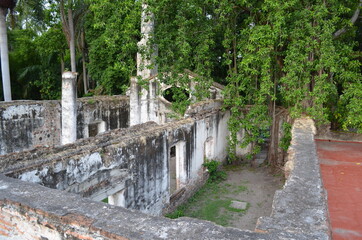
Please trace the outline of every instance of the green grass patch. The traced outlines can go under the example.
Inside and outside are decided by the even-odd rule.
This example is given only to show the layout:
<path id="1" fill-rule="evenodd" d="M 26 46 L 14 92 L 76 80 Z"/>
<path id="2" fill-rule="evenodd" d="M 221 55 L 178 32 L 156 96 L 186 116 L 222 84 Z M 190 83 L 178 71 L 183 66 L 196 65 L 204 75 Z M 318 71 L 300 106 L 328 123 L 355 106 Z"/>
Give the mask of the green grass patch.
<path id="1" fill-rule="evenodd" d="M 234 194 L 235 193 L 240 193 L 248 190 L 249 189 L 245 186 L 241 185 L 239 186 L 235 186 Z"/>
<path id="2" fill-rule="evenodd" d="M 184 216 L 196 218 L 211 221 L 217 224 L 224 226 L 228 226 L 230 221 L 235 215 L 235 213 L 244 214 L 247 210 L 249 206 L 244 210 L 233 208 L 230 206 L 233 199 L 226 197 L 228 194 L 235 193 L 243 192 L 248 190 L 246 186 L 242 185 L 236 185 L 222 182 L 224 181 L 219 178 L 217 178 L 212 181 L 208 181 L 205 185 L 188 200 L 188 202 L 178 207 L 176 211 L 165 215 L 167 217 L 173 219 Z M 211 164 L 215 171 L 217 166 L 213 165 L 214 163 Z"/>
<path id="3" fill-rule="evenodd" d="M 190 211 L 190 205 L 188 204 L 178 209 L 174 212 L 165 216 L 174 219 L 183 216 L 187 216 L 199 219 L 207 220 L 223 226 L 228 226 L 229 222 L 233 216 L 232 212 L 241 213 L 245 213 L 249 206 L 245 210 L 239 209 L 234 208 L 230 206 L 232 201 L 231 199 L 213 199 L 203 203 L 202 205 Z"/>
<path id="4" fill-rule="evenodd" d="M 165 215 L 165 217 L 172 219 L 175 219 L 180 217 L 185 216 L 184 213 L 185 212 L 181 209 L 177 209 L 177 210 L 171 213 Z"/>

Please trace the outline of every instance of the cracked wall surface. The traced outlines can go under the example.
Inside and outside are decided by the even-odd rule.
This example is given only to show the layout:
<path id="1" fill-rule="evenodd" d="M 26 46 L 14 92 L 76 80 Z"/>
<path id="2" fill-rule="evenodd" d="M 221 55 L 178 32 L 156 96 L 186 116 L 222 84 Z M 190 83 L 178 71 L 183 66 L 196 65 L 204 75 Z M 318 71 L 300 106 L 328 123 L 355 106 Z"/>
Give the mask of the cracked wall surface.
<path id="1" fill-rule="evenodd" d="M 17 101 L 13 102 L 0 102 L 0 155 L 27 150 L 39 146 L 43 146 L 52 147 L 60 144 L 61 124 L 61 110 L 60 101 Z M 77 105 L 78 109 L 77 114 L 77 137 L 78 139 L 90 136 L 89 132 L 89 124 L 99 124 L 104 122 L 105 131 L 118 128 L 124 128 L 129 126 L 129 98 L 122 96 L 113 96 L 111 97 L 99 97 L 78 99 Z"/>
<path id="2" fill-rule="evenodd" d="M 152 216 L 99 202 L 70 193 L 0 175 L 0 204 L 1 210 L 0 235 L 10 239 L 177 239 L 330 239 L 330 234 L 325 192 L 321 181 L 317 156 L 315 152 L 314 133 L 314 122 L 309 119 L 300 119 L 295 121 L 292 132 L 293 138 L 289 153 L 292 169 L 283 189 L 277 192 L 274 198 L 273 211 L 271 215 L 259 219 L 255 232 L 221 227 L 209 222 L 187 218 L 175 220 Z M 130 185 L 128 190 L 133 192 L 126 202 L 147 213 L 147 208 L 156 208 L 161 205 L 153 204 L 143 197 L 156 196 L 161 204 L 164 195 L 167 201 L 170 197 L 166 187 L 161 189 L 164 183 L 157 183 L 159 194 L 150 192 L 148 187 L 167 171 L 167 163 L 165 169 L 161 166 L 160 174 L 152 175 L 158 171 L 155 166 L 150 166 L 149 162 L 157 163 L 157 153 L 180 140 L 185 141 L 194 146 L 203 135 L 190 129 L 202 126 L 209 126 L 208 131 L 213 132 L 212 121 L 207 119 L 222 119 L 219 112 L 204 113 L 199 116 L 160 126 L 153 123 L 148 123 L 128 129 L 115 130 L 97 137 L 82 140 L 77 143 L 43 152 L 35 150 L 21 153 L 23 157 L 14 157 L 18 154 L 9 155 L 6 161 L 1 159 L 2 172 L 16 178 L 36 170 L 37 182 L 45 171 L 69 171 L 74 182 L 84 182 L 83 187 L 92 185 L 95 192 L 98 186 L 96 182 L 103 179 L 114 180 L 114 187 L 122 188 Z M 100 169 L 92 177 L 76 174 L 77 170 L 84 169 L 91 173 L 94 166 Z M 134 160 L 123 161 L 119 159 L 112 163 L 112 159 L 116 159 L 117 154 Z M 106 164 L 110 165 L 120 163 L 118 168 L 107 169 L 100 167 Z M 188 174 L 192 174 L 195 162 L 190 162 Z M 100 189 L 107 185 L 107 181 L 100 181 Z M 197 153 L 189 152 L 189 157 L 197 156 Z M 30 230 L 25 232 L 18 226 L 23 226 Z M 13 161 L 11 165 L 2 164 L 7 161 Z M 139 151 L 144 154 L 135 156 Z M 140 194 L 135 193 L 136 187 Z M 45 156 L 54 156 L 49 159 Z M 137 151 L 126 148 L 131 147 Z"/>
<path id="3" fill-rule="evenodd" d="M 206 176 L 203 165 L 205 158 L 205 149 L 207 145 L 207 156 L 211 159 L 222 161 L 226 160 L 227 155 L 226 151 L 228 130 L 227 129 L 228 113 L 219 111 L 221 104 L 217 101 L 203 102 L 204 108 L 199 110 L 200 115 L 178 121 L 160 125 L 150 122 L 125 129 L 119 129 L 107 132 L 95 137 L 79 140 L 75 143 L 52 148 L 42 147 L 28 151 L 6 155 L 0 157 L 0 171 L 11 177 L 57 189 L 75 193 L 98 201 L 122 192 L 124 200 L 124 207 L 138 210 L 154 215 L 158 215 L 183 201 L 193 193 L 202 183 Z M 177 171 L 178 191 L 170 205 L 170 148 L 180 143 L 184 143 L 183 150 L 178 153 L 180 162 L 177 163 Z"/>

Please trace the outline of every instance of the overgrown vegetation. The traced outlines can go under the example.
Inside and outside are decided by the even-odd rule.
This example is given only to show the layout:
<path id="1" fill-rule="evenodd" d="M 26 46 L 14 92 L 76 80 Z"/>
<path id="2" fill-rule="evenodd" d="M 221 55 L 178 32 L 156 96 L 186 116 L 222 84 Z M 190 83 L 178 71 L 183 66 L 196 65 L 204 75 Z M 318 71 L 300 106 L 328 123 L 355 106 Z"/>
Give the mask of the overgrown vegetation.
<path id="1" fill-rule="evenodd" d="M 210 160 L 206 160 L 203 166 L 206 167 L 209 173 L 209 177 L 208 182 L 216 182 L 225 180 L 227 177 L 226 172 L 219 169 L 220 163 L 220 162 L 214 160 L 208 161 Z"/>
<path id="2" fill-rule="evenodd" d="M 185 216 L 211 221 L 223 226 L 227 226 L 232 217 L 232 213 L 237 213 L 242 214 L 246 212 L 250 204 L 248 204 L 246 209 L 237 209 L 230 206 L 233 199 L 224 196 L 231 193 L 235 194 L 246 191 L 248 190 L 246 186 L 240 185 L 233 185 L 224 183 L 227 177 L 226 172 L 220 169 L 220 162 L 213 160 L 207 161 L 203 164 L 207 169 L 209 173 L 209 178 L 206 184 L 189 199 L 187 203 L 180 206 L 173 212 L 165 216 L 173 219 Z"/>
<path id="3" fill-rule="evenodd" d="M 175 73 L 175 77 L 168 80 L 179 82 L 178 77 L 185 73 L 183 69 L 189 69 L 199 75 L 226 84 L 225 95 L 225 107 L 231 110 L 231 118 L 229 122 L 229 129 L 231 133 L 229 157 L 235 159 L 235 147 L 251 145 L 253 155 L 259 151 L 264 139 L 259 135 L 274 128 L 277 105 L 286 108 L 293 119 L 304 114 L 311 116 L 320 124 L 330 121 L 338 122 L 340 127 L 361 129 L 362 115 L 359 110 L 362 105 L 361 93 L 362 89 L 361 82 L 359 51 L 355 39 L 361 42 L 360 37 L 355 38 L 357 31 L 348 23 L 360 4 L 358 0 L 348 2 L 339 0 L 323 1 L 291 1 L 258 0 L 234 1 L 227 0 L 217 1 L 197 1 L 193 0 L 159 1 L 149 0 L 152 10 L 155 15 L 157 26 L 155 34 L 155 42 L 159 47 L 158 65 L 162 71 Z M 238 139 L 237 134 L 242 128 L 245 132 L 245 137 Z M 269 159 L 270 164 L 277 164 L 277 159 Z M 272 141 L 277 132 L 270 131 Z M 195 79 L 196 83 L 207 84 L 199 79 Z M 287 136 L 282 145 L 287 148 Z M 341 28 L 345 34 L 339 35 Z"/>
<path id="4" fill-rule="evenodd" d="M 285 151 L 287 151 L 291 143 L 292 137 L 291 128 L 292 130 L 292 125 L 286 122 L 284 122 L 282 126 L 282 130 L 284 135 L 283 136 L 280 142 L 280 147 Z"/>
<path id="5" fill-rule="evenodd" d="M 72 68 L 70 51 L 69 26 L 64 16 L 64 9 L 72 11 L 75 28 L 76 64 L 79 75 L 78 82 L 79 96 L 86 95 L 87 87 L 95 94 L 122 94 L 129 85 L 130 76 L 136 75 L 136 63 L 137 43 L 141 39 L 140 28 L 141 4 L 147 3 L 155 18 L 155 31 L 150 45 L 157 45 L 158 53 L 156 59 L 159 70 L 159 78 L 163 83 L 176 87 L 173 106 L 175 111 L 183 113 L 189 104 L 208 96 L 208 90 L 213 81 L 226 85 L 224 107 L 231 110 L 229 151 L 230 159 L 235 158 L 235 147 L 251 144 L 252 154 L 256 154 L 268 135 L 274 140 L 276 119 L 278 106 L 286 109 L 293 119 L 306 113 L 320 124 L 332 121 L 334 127 L 346 130 L 362 131 L 362 93 L 361 68 L 362 24 L 353 20 L 361 1 L 324 0 L 302 1 L 248 0 L 237 1 L 225 0 L 147 0 L 143 1 L 119 0 L 42 0 L 38 1 L 18 1 L 13 17 L 8 17 L 8 26 L 11 79 L 13 99 L 56 99 L 60 97 L 61 72 Z M 236 137 L 241 128 L 246 133 L 242 140 Z M 194 98 L 185 97 L 184 90 L 188 90 Z M 276 159 L 269 159 L 270 164 L 277 164 Z M 287 148 L 286 138 L 282 145 Z"/>

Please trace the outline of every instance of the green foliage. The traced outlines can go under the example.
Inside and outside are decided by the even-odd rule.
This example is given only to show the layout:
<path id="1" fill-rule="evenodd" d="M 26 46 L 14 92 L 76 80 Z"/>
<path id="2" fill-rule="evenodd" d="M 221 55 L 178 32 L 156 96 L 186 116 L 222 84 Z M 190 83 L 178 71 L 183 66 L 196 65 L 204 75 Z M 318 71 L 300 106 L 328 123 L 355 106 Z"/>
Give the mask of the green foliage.
<path id="1" fill-rule="evenodd" d="M 88 0 L 90 7 L 90 13 L 87 19 L 87 24 L 86 35 L 89 46 L 89 71 L 93 79 L 97 81 L 97 86 L 101 89 L 103 94 L 119 94 L 123 93 L 125 85 L 128 85 L 130 77 L 135 74 L 136 68 L 136 64 L 135 60 L 137 51 L 137 43 L 140 38 L 140 18 L 141 14 L 139 1 L 112 1 Z"/>
<path id="2" fill-rule="evenodd" d="M 61 28 L 60 24 L 57 24 L 48 29 L 48 31 L 44 33 L 34 40 L 36 46 L 41 58 L 40 67 L 40 74 L 39 78 L 33 83 L 40 88 L 41 99 L 59 99 L 61 94 L 61 63 L 64 62 L 67 46 L 65 38 Z"/>
<path id="3" fill-rule="evenodd" d="M 164 95 L 165 98 L 172 103 L 172 110 L 177 113 L 181 115 L 183 115 L 187 109 L 191 101 L 189 97 L 189 93 L 181 88 L 173 87 L 170 88 L 165 90 Z"/>
<path id="4" fill-rule="evenodd" d="M 237 40 L 224 41 L 225 48 L 234 49 L 234 53 L 229 55 L 229 61 L 230 69 L 228 79 L 228 85 L 225 92 L 225 105 L 231 109 L 232 115 L 228 125 L 231 133 L 229 156 L 233 157 L 233 151 L 239 144 L 243 147 L 251 143 L 253 147 L 252 155 L 258 152 L 261 141 L 260 130 L 265 131 L 269 128 L 273 114 L 273 106 L 277 103 L 287 108 L 293 118 L 299 117 L 303 113 L 313 117 L 319 123 L 325 123 L 333 109 L 328 109 L 330 100 L 338 96 L 336 82 L 355 81 L 360 78 L 358 70 L 350 68 L 357 63 L 352 59 L 353 46 L 350 42 L 333 39 L 333 34 L 342 23 L 347 10 L 342 11 L 336 10 L 343 5 L 336 1 L 332 1 L 328 7 L 323 1 L 310 2 L 298 1 L 285 1 L 281 2 L 269 1 L 264 1 L 261 5 L 257 5 L 248 17 L 240 15 L 239 21 L 243 22 L 244 28 L 238 28 L 237 33 L 229 35 Z M 241 143 L 236 134 L 242 127 L 245 131 L 246 137 Z M 356 100 L 356 94 L 352 93 L 352 98 Z M 349 104 L 354 105 L 353 101 L 347 100 Z M 351 120 L 352 125 L 357 126 Z"/>
<path id="5" fill-rule="evenodd" d="M 341 97 L 339 103 L 340 107 L 338 108 L 340 115 L 338 116 L 340 121 L 342 125 L 343 130 L 347 130 L 354 129 L 361 133 L 362 133 L 362 83 L 360 79 L 359 81 L 349 84 L 344 93 Z"/>
<path id="6" fill-rule="evenodd" d="M 209 173 L 209 177 L 208 181 L 211 182 L 217 182 L 225 180 L 227 176 L 226 173 L 226 172 L 219 170 L 219 168 L 220 162 L 214 160 L 208 161 L 207 159 L 203 165 L 205 167 L 206 167 Z"/>
<path id="7" fill-rule="evenodd" d="M 358 1 L 343 2 L 335 0 L 327 1 L 279 1 L 267 0 L 263 1 L 251 0 L 236 1 L 226 0 L 217 1 L 209 0 L 204 1 L 192 0 L 185 1 L 149 0 L 150 10 L 154 13 L 156 21 L 156 30 L 153 44 L 157 44 L 159 52 L 157 62 L 161 73 L 168 73 L 161 79 L 167 84 L 185 89 L 189 87 L 190 79 L 185 76 L 185 69 L 189 69 L 201 76 L 194 79 L 201 89 L 193 92 L 200 93 L 199 97 L 207 96 L 206 92 L 211 81 L 225 78 L 222 82 L 227 84 L 224 92 L 225 98 L 225 107 L 231 110 L 229 149 L 230 159 L 235 159 L 235 147 L 244 147 L 251 144 L 252 148 L 251 157 L 259 151 L 276 114 L 275 110 L 277 105 L 285 107 L 293 118 L 306 114 L 315 119 L 318 124 L 325 123 L 338 113 L 337 102 L 351 117 L 339 118 L 343 127 L 360 127 L 359 100 L 359 90 L 350 88 L 351 85 L 360 89 L 358 82 L 360 78 L 359 62 L 354 59 L 353 31 L 348 32 L 343 37 L 335 39 L 333 35 L 338 29 L 344 27 L 358 5 Z M 242 128 L 245 132 L 245 137 L 241 140 L 236 137 Z M 183 98 L 176 102 L 185 102 Z"/>
<path id="8" fill-rule="evenodd" d="M 36 50 L 36 46 L 33 41 L 33 39 L 36 35 L 33 31 L 29 30 L 24 30 L 16 29 L 8 32 L 8 36 L 10 45 L 9 50 L 10 50 L 9 55 L 12 89 L 12 99 L 39 99 L 38 89 L 34 86 L 34 82 L 39 78 L 39 72 L 40 56 Z"/>
<path id="9" fill-rule="evenodd" d="M 208 88 L 214 80 L 225 84 L 225 107 L 231 111 L 229 149 L 230 160 L 234 158 L 235 147 L 252 145 L 252 155 L 258 152 L 273 122 L 277 105 L 286 108 L 294 119 L 306 113 L 319 122 L 336 121 L 341 128 L 362 131 L 361 97 L 362 91 L 359 54 L 355 51 L 362 49 L 354 41 L 361 41 L 361 24 L 358 29 L 352 27 L 349 20 L 359 3 L 357 0 L 350 1 L 330 0 L 305 1 L 243 0 L 239 1 L 223 0 L 148 0 L 149 9 L 155 16 L 156 27 L 150 47 L 157 45 L 158 52 L 157 61 L 161 81 L 178 89 L 174 94 L 173 109 L 182 114 L 189 104 L 208 96 Z M 61 63 L 68 62 L 67 43 L 62 32 L 58 2 L 51 0 L 45 10 L 43 1 L 19 1 L 16 10 L 18 23 L 12 26 L 9 37 L 12 84 L 15 99 L 28 98 L 57 99 L 60 95 Z M 141 1 L 79 0 L 71 2 L 76 6 L 89 5 L 89 11 L 80 14 L 80 9 L 74 9 L 76 21 L 87 12 L 83 25 L 86 34 L 85 57 L 90 76 L 96 84 L 98 94 L 123 94 L 129 83 L 130 76 L 136 75 L 136 62 L 137 42 L 141 39 L 140 32 Z M 332 36 L 341 27 L 346 27 L 347 33 L 337 38 Z M 236 137 L 241 129 L 246 133 L 242 141 Z M 183 90 L 188 91 L 194 98 L 185 97 Z M 148 58 L 152 52 L 141 52 Z"/>
<path id="10" fill-rule="evenodd" d="M 156 25 L 153 44 L 157 44 L 158 54 L 156 61 L 158 65 L 160 80 L 166 84 L 182 89 L 187 89 L 195 99 L 185 99 L 180 95 L 176 95 L 173 105 L 178 112 L 183 112 L 188 105 L 209 95 L 208 89 L 213 80 L 211 76 L 213 71 L 220 66 L 217 54 L 221 49 L 217 48 L 215 40 L 215 33 L 214 28 L 215 20 L 209 17 L 209 12 L 213 10 L 214 3 L 207 1 L 199 1 L 195 0 L 185 1 L 180 0 L 172 1 L 167 0 L 163 1 L 155 0 L 149 0 L 150 11 L 154 14 Z"/>
<path id="11" fill-rule="evenodd" d="M 185 216 L 184 213 L 184 211 L 182 209 L 178 209 L 174 211 L 174 212 L 166 214 L 165 217 L 172 219 L 177 219 L 177 218 Z"/>
<path id="12" fill-rule="evenodd" d="M 290 145 L 292 138 L 292 132 L 291 134 L 292 125 L 286 122 L 285 121 L 282 125 L 282 129 L 283 135 L 280 141 L 279 146 L 285 151 L 287 151 Z"/>

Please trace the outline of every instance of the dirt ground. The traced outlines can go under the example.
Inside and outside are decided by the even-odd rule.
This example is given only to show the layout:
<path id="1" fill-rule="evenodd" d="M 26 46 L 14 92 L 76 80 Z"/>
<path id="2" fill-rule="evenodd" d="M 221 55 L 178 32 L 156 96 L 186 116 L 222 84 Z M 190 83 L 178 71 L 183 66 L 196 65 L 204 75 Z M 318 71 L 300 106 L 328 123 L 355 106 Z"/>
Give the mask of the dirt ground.
<path id="1" fill-rule="evenodd" d="M 228 170 L 227 172 L 228 176 L 225 182 L 226 183 L 234 185 L 240 185 L 245 186 L 248 190 L 237 193 L 229 192 L 226 196 L 236 200 L 244 201 L 249 203 L 249 207 L 245 213 L 241 214 L 233 213 L 234 215 L 231 221 L 229 221 L 229 226 L 243 229 L 254 230 L 256 225 L 257 219 L 261 216 L 270 216 L 272 208 L 273 197 L 276 190 L 281 189 L 284 183 L 283 177 L 273 175 L 268 167 L 248 168 L 243 168 Z"/>
<path id="2" fill-rule="evenodd" d="M 219 183 L 206 186 L 198 193 L 194 197 L 182 210 L 185 216 L 193 217 L 211 221 L 224 226 L 233 227 L 241 229 L 254 230 L 256 225 L 257 219 L 261 216 L 270 216 L 272 208 L 273 197 L 276 190 L 282 188 L 284 182 L 284 178 L 271 173 L 270 169 L 265 166 L 254 168 L 243 166 L 228 166 L 223 169 L 227 174 L 227 179 Z M 236 209 L 230 208 L 230 201 L 239 201 L 246 202 L 248 206 L 246 210 L 241 211 Z"/>

